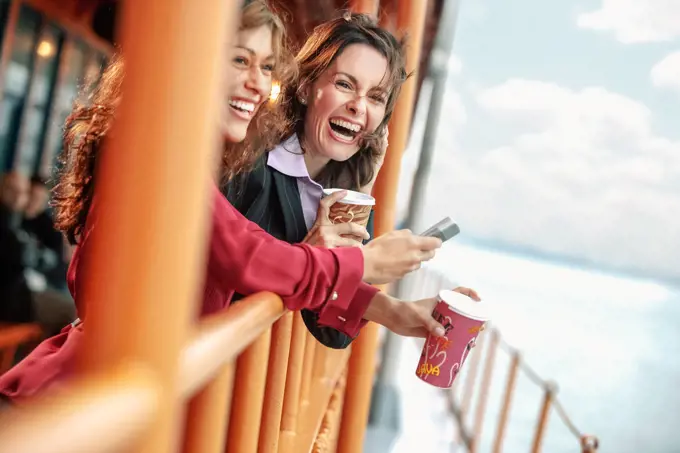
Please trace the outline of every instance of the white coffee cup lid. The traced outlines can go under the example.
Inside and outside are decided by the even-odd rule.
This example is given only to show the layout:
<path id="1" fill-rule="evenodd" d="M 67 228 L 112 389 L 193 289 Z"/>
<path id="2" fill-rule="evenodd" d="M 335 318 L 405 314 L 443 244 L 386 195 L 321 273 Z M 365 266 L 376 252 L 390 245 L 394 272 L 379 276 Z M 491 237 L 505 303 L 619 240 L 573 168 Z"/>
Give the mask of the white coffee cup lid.
<path id="1" fill-rule="evenodd" d="M 324 189 L 323 193 L 327 196 L 339 191 L 343 190 L 347 190 L 347 195 L 342 199 L 338 202 L 352 204 L 358 205 L 371 206 L 375 205 L 375 198 L 369 195 L 359 192 L 349 190 L 345 189 L 333 188 L 335 189 Z"/>
<path id="2" fill-rule="evenodd" d="M 439 299 L 445 302 L 451 310 L 461 315 L 476 320 L 483 321 L 487 321 L 490 319 L 486 304 L 472 300 L 470 297 L 451 290 L 441 290 L 439 293 Z"/>

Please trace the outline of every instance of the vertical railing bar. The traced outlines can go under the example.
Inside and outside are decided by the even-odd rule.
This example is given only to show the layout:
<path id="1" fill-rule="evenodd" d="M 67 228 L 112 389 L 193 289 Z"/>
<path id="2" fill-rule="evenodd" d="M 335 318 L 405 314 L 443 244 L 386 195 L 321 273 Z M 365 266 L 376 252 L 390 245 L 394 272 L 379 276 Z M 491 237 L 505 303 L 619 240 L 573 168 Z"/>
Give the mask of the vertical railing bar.
<path id="1" fill-rule="evenodd" d="M 545 392 L 539 415 L 537 419 L 537 424 L 532 445 L 531 453 L 540 453 L 544 436 L 546 431 L 547 423 L 554 396 L 557 391 L 557 386 L 553 383 L 547 383 L 545 386 Z"/>
<path id="2" fill-rule="evenodd" d="M 484 417 L 488 399 L 488 395 L 491 383 L 496 354 L 499 343 L 499 333 L 497 329 L 493 329 L 490 333 L 491 337 L 487 349 L 482 379 L 479 392 L 473 427 L 473 435 L 471 449 L 472 453 L 477 453 L 479 449 L 479 443 L 481 440 L 481 435 L 483 428 Z"/>
<path id="3" fill-rule="evenodd" d="M 320 344 L 317 344 L 314 349 L 313 363 L 312 368 L 311 377 L 312 383 L 310 384 L 313 388 L 314 383 L 321 380 L 325 379 L 328 371 L 327 363 L 328 355 L 332 350 Z M 316 339 L 312 340 L 316 343 Z"/>
<path id="4" fill-rule="evenodd" d="M 239 356 L 237 363 L 233 394 L 231 419 L 229 425 L 226 453 L 253 453 L 257 451 L 262 413 L 267 374 L 269 352 L 271 343 L 271 328 L 257 339 Z"/>
<path id="5" fill-rule="evenodd" d="M 212 195 L 210 184 L 221 140 L 217 120 L 222 112 L 226 46 L 238 17 L 237 2 L 222 0 L 183 1 L 179 0 L 125 1 L 119 16 L 120 44 L 125 54 L 125 77 L 113 125 L 97 161 L 96 211 L 88 213 L 96 218 L 96 225 L 89 237 L 86 264 L 78 273 L 82 283 L 77 294 L 87 303 L 83 343 L 78 352 L 77 371 L 100 371 L 118 363 L 136 361 L 149 368 L 158 382 L 159 392 L 150 430 L 132 452 L 163 453 L 178 450 L 184 405 L 179 395 L 178 359 L 199 308 L 197 299 L 205 271 Z"/>
<path id="6" fill-rule="evenodd" d="M 314 364 L 315 351 L 317 348 L 317 340 L 309 333 L 307 333 L 305 339 L 305 352 L 303 362 L 303 368 L 301 390 L 301 396 L 299 401 L 300 413 L 303 413 L 304 409 L 309 405 L 309 400 L 311 391 L 312 375 Z"/>
<path id="7" fill-rule="evenodd" d="M 288 364 L 292 337 L 293 321 L 293 312 L 285 313 L 279 321 L 274 324 L 271 342 L 267 381 L 265 392 L 262 420 L 259 437 L 258 453 L 274 453 L 278 452 L 279 439 L 287 377 Z"/>
<path id="8" fill-rule="evenodd" d="M 223 368 L 206 386 L 193 396 L 189 404 L 186 420 L 186 428 L 182 453 L 220 453 L 225 452 L 226 438 L 230 409 L 231 396 L 233 388 L 234 368 L 233 361 Z"/>
<path id="9" fill-rule="evenodd" d="M 518 374 L 521 357 L 518 351 L 513 351 L 512 354 L 505 388 L 503 401 L 499 417 L 493 449 L 493 453 L 501 453 L 506 428 L 508 420 Z"/>
<path id="10" fill-rule="evenodd" d="M 481 354 L 482 346 L 486 343 L 485 334 L 480 334 L 478 342 L 475 348 L 478 351 L 471 356 L 468 371 L 464 385 L 460 408 L 461 412 L 461 420 L 465 423 L 472 400 L 476 384 L 477 375 L 481 358 Z"/>
<path id="11" fill-rule="evenodd" d="M 299 312 L 293 314 L 293 327 L 287 372 L 287 376 L 284 396 L 283 409 L 280 431 L 279 448 L 279 453 L 293 453 L 295 446 L 295 437 L 297 433 L 298 425 L 298 421 L 300 414 L 299 405 L 303 367 L 303 363 L 305 352 L 307 330 L 303 320 Z"/>

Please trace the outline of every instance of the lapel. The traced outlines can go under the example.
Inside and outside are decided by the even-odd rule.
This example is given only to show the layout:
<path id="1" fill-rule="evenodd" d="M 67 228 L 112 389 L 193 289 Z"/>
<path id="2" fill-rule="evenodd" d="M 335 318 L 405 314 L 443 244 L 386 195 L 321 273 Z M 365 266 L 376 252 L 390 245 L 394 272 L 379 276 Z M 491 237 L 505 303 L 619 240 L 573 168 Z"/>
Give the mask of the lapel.
<path id="1" fill-rule="evenodd" d="M 255 223 L 273 236 L 290 243 L 298 243 L 303 240 L 307 232 L 296 178 L 286 175 L 267 165 L 266 153 L 255 165 L 249 173 L 242 174 L 238 180 L 231 182 L 223 192 L 235 208 L 241 212 L 246 218 Z"/>
<path id="2" fill-rule="evenodd" d="M 298 186 L 297 179 L 293 177 L 283 174 L 276 170 L 267 166 L 272 178 L 274 188 L 278 202 L 277 208 L 282 214 L 285 236 L 285 240 L 290 243 L 298 243 L 302 241 L 307 233 Z"/>

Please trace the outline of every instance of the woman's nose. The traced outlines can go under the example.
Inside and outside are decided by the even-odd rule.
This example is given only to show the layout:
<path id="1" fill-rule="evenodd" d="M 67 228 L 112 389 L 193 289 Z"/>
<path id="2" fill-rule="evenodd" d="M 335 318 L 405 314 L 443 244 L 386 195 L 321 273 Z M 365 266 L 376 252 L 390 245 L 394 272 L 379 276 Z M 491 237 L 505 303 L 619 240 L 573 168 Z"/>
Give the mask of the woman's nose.
<path id="1" fill-rule="evenodd" d="M 353 114 L 353 115 L 362 116 L 366 113 L 366 106 L 364 96 L 359 97 L 352 100 L 346 104 L 347 110 Z"/>
<path id="2" fill-rule="evenodd" d="M 260 68 L 255 67 L 249 71 L 248 76 L 246 83 L 246 88 L 251 90 L 262 96 L 266 96 L 267 94 L 266 84 L 265 77 L 259 69 Z"/>

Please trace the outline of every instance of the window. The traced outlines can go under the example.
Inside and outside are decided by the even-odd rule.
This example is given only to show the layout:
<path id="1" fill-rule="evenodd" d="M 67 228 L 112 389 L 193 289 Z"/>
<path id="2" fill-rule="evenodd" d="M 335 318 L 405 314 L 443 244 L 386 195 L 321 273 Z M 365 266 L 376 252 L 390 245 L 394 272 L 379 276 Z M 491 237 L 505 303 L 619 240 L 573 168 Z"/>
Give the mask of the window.
<path id="1" fill-rule="evenodd" d="M 48 125 L 41 166 L 40 173 L 44 175 L 50 174 L 52 165 L 62 149 L 62 133 L 65 122 L 72 109 L 74 102 L 77 98 L 84 79 L 87 47 L 83 42 L 76 40 L 69 40 L 65 45 L 62 63 L 64 65 L 62 78 L 59 82 L 54 98 L 53 113 Z"/>
<path id="2" fill-rule="evenodd" d="M 48 25 L 43 29 L 35 50 L 36 55 L 33 76 L 29 90 L 29 94 L 23 114 L 23 119 L 21 123 L 15 161 L 15 168 L 27 174 L 33 174 L 38 171 L 41 151 L 45 140 L 58 66 L 62 45 L 64 33 L 54 25 Z"/>
<path id="3" fill-rule="evenodd" d="M 21 120 L 28 92 L 31 74 L 35 61 L 35 51 L 41 19 L 39 14 L 23 5 L 19 15 L 15 33 L 11 57 L 5 73 L 4 88 L 2 103 L 2 113 L 0 120 L 0 170 L 12 168 Z"/>

